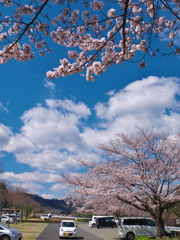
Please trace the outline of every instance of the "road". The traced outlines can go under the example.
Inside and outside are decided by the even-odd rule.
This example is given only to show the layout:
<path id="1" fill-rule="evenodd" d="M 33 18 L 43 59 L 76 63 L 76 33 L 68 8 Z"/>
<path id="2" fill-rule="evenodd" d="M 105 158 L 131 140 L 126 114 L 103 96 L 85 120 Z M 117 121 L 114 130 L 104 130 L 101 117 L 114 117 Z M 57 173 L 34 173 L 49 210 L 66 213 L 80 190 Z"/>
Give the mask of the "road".
<path id="1" fill-rule="evenodd" d="M 117 236 L 117 227 L 116 229 L 112 228 L 103 228 L 99 229 L 95 228 L 89 228 L 87 223 L 85 223 L 77 222 L 77 239 L 89 240 L 116 240 L 120 239 Z M 55 240 L 59 239 L 59 224 L 51 223 L 47 225 L 47 226 L 44 230 L 36 240 Z"/>

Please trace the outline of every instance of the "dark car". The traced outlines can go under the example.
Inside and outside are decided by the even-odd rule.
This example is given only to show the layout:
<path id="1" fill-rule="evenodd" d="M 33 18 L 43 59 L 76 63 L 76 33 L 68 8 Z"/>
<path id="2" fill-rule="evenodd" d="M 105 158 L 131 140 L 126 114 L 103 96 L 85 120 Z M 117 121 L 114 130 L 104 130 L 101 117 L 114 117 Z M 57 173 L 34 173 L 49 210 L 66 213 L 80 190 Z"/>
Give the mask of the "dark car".
<path id="1" fill-rule="evenodd" d="M 96 224 L 97 228 L 105 227 L 109 227 L 113 228 L 116 227 L 116 222 L 110 217 L 100 217 L 102 218 L 97 218 L 96 220 Z"/>

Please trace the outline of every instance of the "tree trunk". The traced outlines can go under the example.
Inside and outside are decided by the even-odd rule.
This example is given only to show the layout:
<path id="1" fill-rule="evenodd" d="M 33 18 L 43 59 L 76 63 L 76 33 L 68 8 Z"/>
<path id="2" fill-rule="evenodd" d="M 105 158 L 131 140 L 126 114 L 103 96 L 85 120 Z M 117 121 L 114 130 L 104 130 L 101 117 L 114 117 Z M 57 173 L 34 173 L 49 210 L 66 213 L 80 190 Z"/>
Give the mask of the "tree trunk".
<path id="1" fill-rule="evenodd" d="M 166 234 L 164 226 L 164 221 L 162 217 L 162 213 L 160 211 L 159 213 L 156 220 L 157 226 L 157 238 L 161 238 L 165 236 Z"/>

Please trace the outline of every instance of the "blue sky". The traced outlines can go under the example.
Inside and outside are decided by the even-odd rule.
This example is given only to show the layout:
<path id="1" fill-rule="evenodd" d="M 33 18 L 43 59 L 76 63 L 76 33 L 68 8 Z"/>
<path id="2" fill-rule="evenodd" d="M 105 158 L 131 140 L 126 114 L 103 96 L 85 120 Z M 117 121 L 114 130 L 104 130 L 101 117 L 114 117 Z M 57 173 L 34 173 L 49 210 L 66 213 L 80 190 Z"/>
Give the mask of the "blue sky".
<path id="1" fill-rule="evenodd" d="M 0 156 L 4 171 L 0 177 L 14 186 L 21 186 L 31 193 L 40 195 L 45 198 L 63 198 L 68 190 L 67 186 L 59 183 L 60 174 L 67 171 L 79 171 L 82 167 L 73 159 L 80 157 L 89 160 L 97 160 L 99 152 L 98 143 L 103 143 L 107 144 L 110 139 L 115 138 L 114 134 L 118 132 L 130 133 L 136 131 L 135 126 L 150 128 L 154 127 L 155 131 L 167 131 L 173 134 L 178 134 L 180 127 L 180 74 L 179 67 L 180 61 L 179 56 L 171 57 L 157 57 L 147 61 L 148 65 L 143 69 L 139 69 L 136 63 L 124 63 L 110 68 L 102 75 L 96 78 L 95 82 L 88 82 L 82 77 L 77 75 L 51 80 L 46 79 L 46 72 L 59 65 L 59 59 L 66 56 L 66 50 L 53 45 L 51 54 L 42 57 L 38 56 L 33 60 L 26 62 L 17 62 L 13 60 L 0 66 L 1 75 L 0 80 Z M 162 44 L 157 40 L 156 44 Z"/>

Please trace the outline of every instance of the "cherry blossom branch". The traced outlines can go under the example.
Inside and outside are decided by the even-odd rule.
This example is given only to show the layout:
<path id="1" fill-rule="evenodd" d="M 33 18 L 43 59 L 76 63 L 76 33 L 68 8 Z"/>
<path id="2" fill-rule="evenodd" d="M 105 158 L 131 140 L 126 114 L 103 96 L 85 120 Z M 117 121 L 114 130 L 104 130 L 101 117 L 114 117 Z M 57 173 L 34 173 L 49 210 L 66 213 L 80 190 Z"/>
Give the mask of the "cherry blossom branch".
<path id="1" fill-rule="evenodd" d="M 45 1 L 42 5 L 38 11 L 35 15 L 33 19 L 28 23 L 22 32 L 16 40 L 11 46 L 10 44 L 10 47 L 6 49 L 7 50 L 3 52 L 0 56 L 2 56 L 15 46 L 24 35 L 27 31 L 29 27 L 33 24 L 38 17 L 40 13 L 41 13 L 43 9 L 47 4 L 50 0 L 45 0 Z"/>

